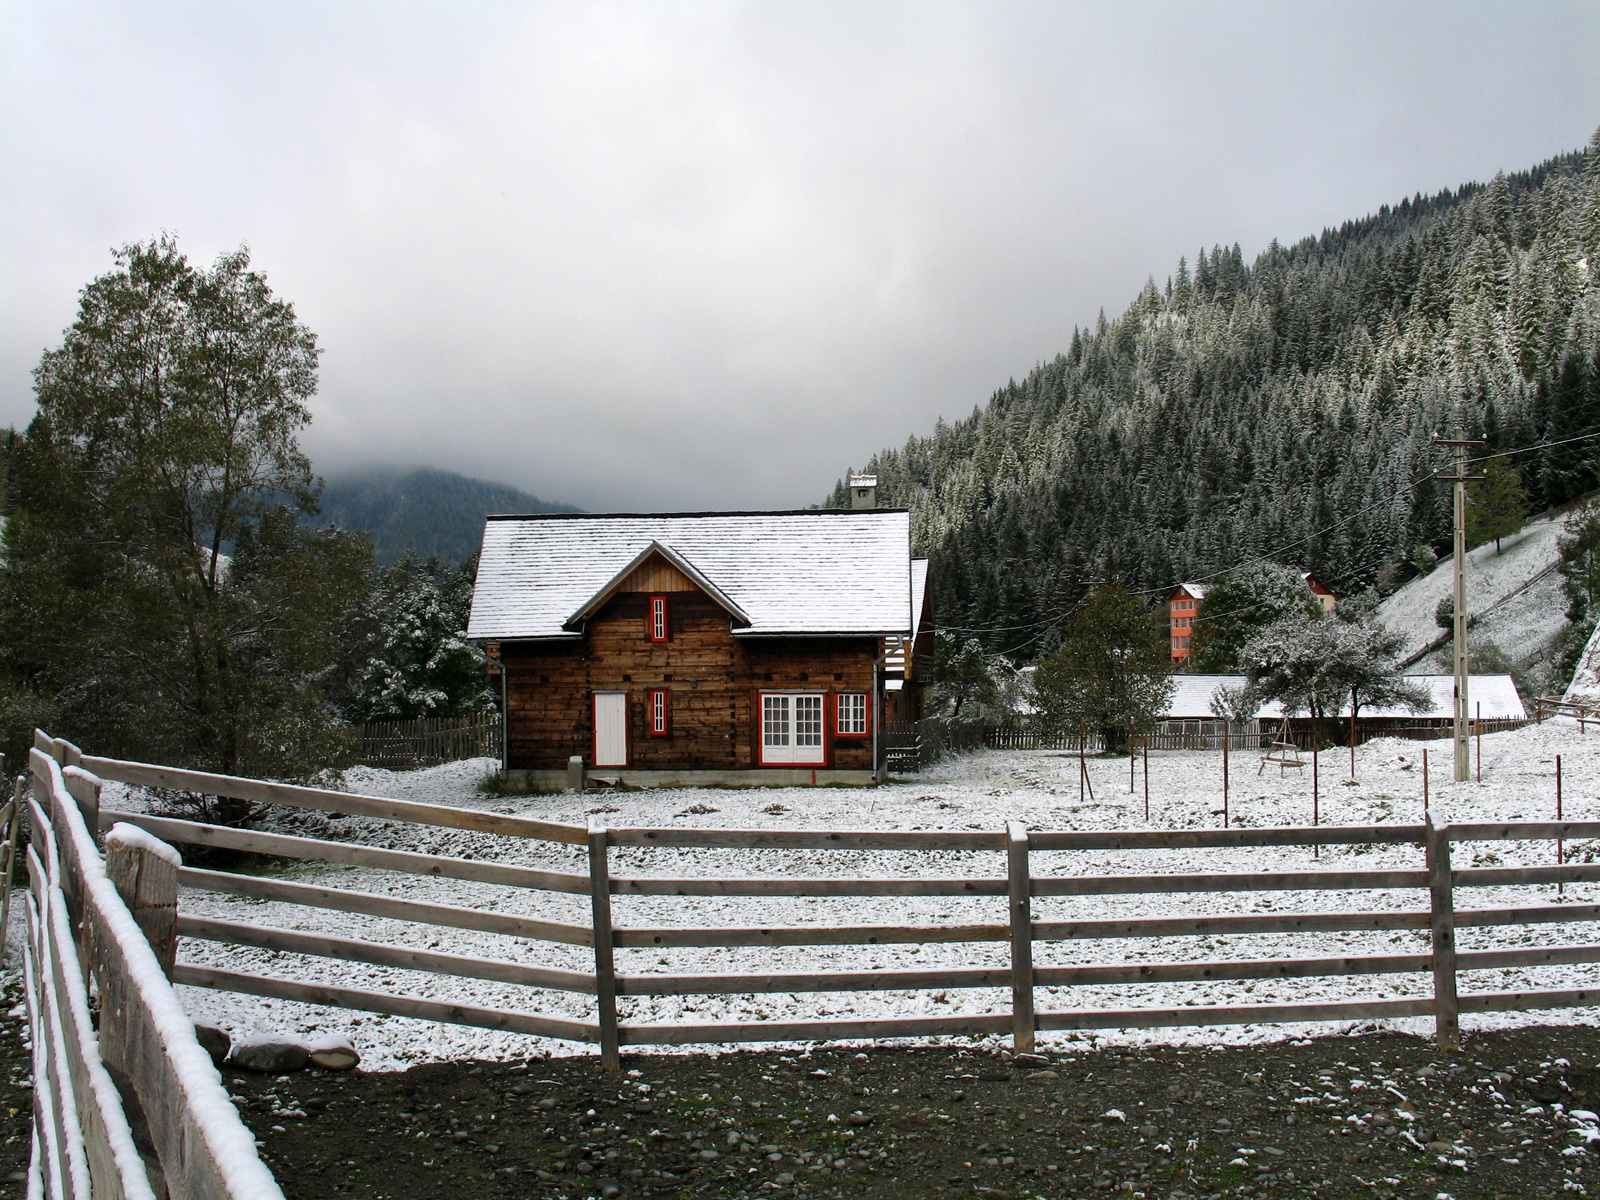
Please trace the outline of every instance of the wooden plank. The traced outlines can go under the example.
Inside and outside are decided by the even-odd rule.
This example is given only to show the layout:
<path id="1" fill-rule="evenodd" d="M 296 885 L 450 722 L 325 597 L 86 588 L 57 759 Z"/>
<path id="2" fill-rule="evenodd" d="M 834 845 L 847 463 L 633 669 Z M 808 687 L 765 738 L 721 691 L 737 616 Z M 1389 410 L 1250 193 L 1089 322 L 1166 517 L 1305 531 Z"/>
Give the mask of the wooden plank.
<path id="1" fill-rule="evenodd" d="M 1431 811 L 1426 820 L 1428 834 L 1426 848 L 1430 891 L 1436 1036 L 1441 1053 L 1458 1053 L 1460 1048 L 1459 1009 L 1457 998 L 1456 961 L 1450 839 L 1446 828 Z"/>
<path id="2" fill-rule="evenodd" d="M 1050 896 L 1212 892 L 1231 891 L 1282 891 L 1422 888 L 1428 886 L 1428 874 L 1423 871 L 1396 870 L 1276 872 L 1034 877 L 1033 896 Z"/>
<path id="3" fill-rule="evenodd" d="M 821 831 L 647 828 L 610 829 L 611 844 L 618 847 L 659 846 L 682 848 L 848 849 L 905 850 L 1005 850 L 1005 836 L 999 832 L 900 831 Z"/>
<path id="4" fill-rule="evenodd" d="M 272 978 L 181 963 L 176 967 L 174 983 L 341 1008 L 581 1042 L 597 1042 L 599 1029 L 591 1024 L 512 1011 L 447 1003 L 414 997 L 388 995 L 341 987 Z"/>
<path id="5" fill-rule="evenodd" d="M 1432 969 L 1431 955 L 1356 956 L 1127 964 L 1036 968 L 1037 986 L 1083 986 L 1273 978 L 1297 978 L 1420 972 Z"/>
<path id="6" fill-rule="evenodd" d="M 1546 840 L 1600 837 L 1600 821 L 1556 822 L 1521 821 L 1493 823 L 1457 823 L 1447 827 L 1450 840 L 1456 842 L 1501 840 Z"/>
<path id="7" fill-rule="evenodd" d="M 100 1056 L 81 964 L 71 949 L 72 943 L 64 912 L 53 902 L 50 914 L 54 921 L 51 955 L 55 993 L 62 1006 L 61 1023 L 72 1089 L 77 1099 L 84 1149 L 94 1197 L 103 1196 L 120 1200 L 155 1200 L 145 1162 L 139 1152 L 119 1093 Z"/>
<path id="8" fill-rule="evenodd" d="M 126 826 L 120 830 L 114 827 L 106 839 L 104 866 L 106 873 L 152 948 L 169 979 L 176 956 L 176 931 L 179 859 L 174 851 L 168 859 L 151 847 L 126 838 Z"/>
<path id="9" fill-rule="evenodd" d="M 1495 969 L 1600 962 L 1600 945 L 1568 945 L 1527 949 L 1457 952 L 1457 970 Z"/>
<path id="10" fill-rule="evenodd" d="M 1037 1013 L 1038 1027 L 1042 1030 L 1130 1029 L 1247 1024 L 1365 1020 L 1432 1015 L 1435 1006 L 1432 998 L 1319 1003 L 1222 1006 L 1186 1006 L 1164 1009 L 1099 1009 Z"/>
<path id="11" fill-rule="evenodd" d="M 125 1073 L 143 1109 L 171 1194 L 199 1200 L 228 1200 L 247 1195 L 259 1200 L 280 1200 L 283 1194 L 256 1154 L 254 1139 L 228 1101 L 218 1073 L 196 1039 L 193 1024 L 163 976 L 156 957 L 101 867 L 95 843 L 78 809 L 67 794 L 58 763 L 36 751 L 31 754 L 31 771 L 48 794 L 63 843 L 70 840 L 84 887 L 85 921 L 92 948 L 90 959 L 100 998 L 99 1042 L 109 1071 Z"/>
<path id="12" fill-rule="evenodd" d="M 372 867 L 404 873 L 575 894 L 587 894 L 589 884 L 586 876 L 476 860 L 362 846 L 354 844 L 232 828 L 136 813 L 109 811 L 102 814 L 102 829 L 118 821 L 133 824 L 167 841 L 232 849 L 281 857 Z"/>
<path id="13" fill-rule="evenodd" d="M 588 834 L 588 857 L 590 874 L 592 927 L 595 969 L 594 976 L 602 1069 L 609 1072 L 620 1071 L 616 990 L 612 935 L 613 931 L 610 898 L 612 887 L 609 872 L 609 854 L 606 828 L 603 823 L 591 816 Z"/>
<path id="14" fill-rule="evenodd" d="M 593 945 L 589 928 L 471 908 L 229 873 L 184 867 L 179 870 L 179 884 L 196 889 L 373 916 L 581 946 Z"/>
<path id="15" fill-rule="evenodd" d="M 1218 830 L 1060 831 L 1030 831 L 1030 843 L 1035 850 L 1128 850 L 1358 844 L 1422 844 L 1424 828 L 1420 825 L 1368 825 L 1364 826 L 1295 826 Z"/>
<path id="16" fill-rule="evenodd" d="M 822 1041 L 852 1039 L 918 1038 L 945 1036 L 976 1036 L 1008 1032 L 1011 1022 L 1009 1015 L 978 1014 L 969 1016 L 913 1017 L 892 1019 L 785 1022 L 624 1025 L 619 1030 L 621 1045 L 668 1045 L 792 1041 Z"/>
<path id="17" fill-rule="evenodd" d="M 1022 822 L 1010 821 L 1007 825 L 1007 886 L 1011 985 L 1013 1049 L 1015 1053 L 1033 1053 L 1035 1041 L 1030 870 L 1028 833 Z"/>
<path id="18" fill-rule="evenodd" d="M 957 942 L 1004 941 L 1009 940 L 1009 926 L 1001 924 L 991 925 L 924 926 L 853 926 L 723 927 L 719 928 L 661 927 L 616 928 L 613 933 L 613 944 L 618 947 L 713 947 L 927 944 Z"/>
<path id="19" fill-rule="evenodd" d="M 618 894 L 702 896 L 801 896 L 805 897 L 1006 895 L 1005 879 L 932 879 L 916 878 L 878 879 L 810 877 L 788 878 L 677 878 L 619 877 L 612 880 L 612 891 Z"/>
<path id="20" fill-rule="evenodd" d="M 180 936 L 291 953 L 362 962 L 402 969 L 586 994 L 594 994 L 594 977 L 585 973 L 555 968 L 533 967 L 511 961 L 458 955 L 322 934 L 316 934 L 205 917 L 180 916 L 176 926 Z"/>
<path id="21" fill-rule="evenodd" d="M 1074 921 L 1035 921 L 1034 941 L 1052 941 L 1162 936 L 1199 936 L 1373 930 L 1428 929 L 1430 918 L 1428 912 L 1410 912 L 1401 910 L 1336 913 L 1243 915 Z"/>
<path id="22" fill-rule="evenodd" d="M 448 828 L 462 829 L 576 845 L 584 845 L 585 833 L 580 827 L 472 809 L 362 795 L 84 755 L 81 766 L 101 778 L 141 786 L 198 792 L 267 804 L 274 804 Z"/>
<path id="23" fill-rule="evenodd" d="M 1505 868 L 1468 868 L 1452 871 L 1452 884 L 1457 887 L 1478 887 L 1535 884 L 1591 882 L 1600 881 L 1600 864 Z"/>
<path id="24" fill-rule="evenodd" d="M 36 978 L 40 986 L 42 1049 L 43 1073 L 35 1076 L 36 1085 L 41 1079 L 47 1084 L 50 1114 L 56 1149 L 55 1172 L 65 1194 L 76 1200 L 91 1200 L 92 1185 L 84 1149 L 77 1102 L 65 1061 L 66 1050 L 60 1010 L 60 1000 L 54 982 L 51 961 L 56 951 L 54 944 L 58 934 L 49 909 L 60 900 L 60 888 L 46 888 L 42 893 L 45 902 L 37 909 L 40 937 L 37 947 Z"/>
<path id="25" fill-rule="evenodd" d="M 1565 989 L 1557 990 L 1484 993 L 1469 993 L 1459 996 L 1461 1011 L 1472 1012 L 1511 1011 L 1515 1012 L 1572 1007 L 1587 1007 L 1600 1005 L 1600 991 L 1593 989 Z"/>
<path id="26" fill-rule="evenodd" d="M 941 969 L 895 971 L 878 970 L 819 972 L 712 973 L 695 975 L 641 974 L 616 977 L 618 995 L 743 995 L 747 994 L 876 991 L 1008 987 L 1011 977 L 1010 968 L 949 968 Z"/>
<path id="27" fill-rule="evenodd" d="M 38 971 L 40 952 L 39 938 L 43 937 L 38 901 L 42 892 L 31 888 L 23 900 L 27 917 L 27 932 L 23 956 L 24 987 L 28 1003 L 29 1035 L 33 1098 L 33 1166 L 52 1200 L 65 1200 L 68 1186 L 48 1065 L 49 1050 L 45 1027 L 43 983 Z M 38 861 L 30 848 L 30 866 L 36 866 Z M 41 866 L 36 877 L 42 881 L 45 875 Z"/>
<path id="28" fill-rule="evenodd" d="M 1483 927 L 1508 924 L 1571 923 L 1600 920 L 1600 904 L 1569 905 L 1543 905 L 1527 907 L 1472 910 L 1456 910 L 1455 923 L 1457 927 Z"/>

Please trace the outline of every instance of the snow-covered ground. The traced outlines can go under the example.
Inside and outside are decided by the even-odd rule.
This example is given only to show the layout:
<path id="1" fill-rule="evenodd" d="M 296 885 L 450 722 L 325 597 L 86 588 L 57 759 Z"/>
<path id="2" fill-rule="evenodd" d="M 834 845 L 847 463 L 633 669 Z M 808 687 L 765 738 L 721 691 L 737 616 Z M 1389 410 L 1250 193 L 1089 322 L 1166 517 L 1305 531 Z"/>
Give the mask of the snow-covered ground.
<path id="1" fill-rule="evenodd" d="M 402 774 L 371 770 L 350 773 L 350 790 L 583 822 L 596 812 L 613 825 L 998 830 L 1009 817 L 1048 829 L 1215 828 L 1221 803 L 1221 755 L 1201 751 L 1151 754 L 1150 815 L 1146 823 L 1141 777 L 1130 793 L 1128 760 L 1090 759 L 1095 799 L 1080 803 L 1077 761 L 1059 753 L 988 750 L 879 789 L 663 790 L 607 795 L 490 798 L 475 786 L 494 764 L 479 760 Z M 1447 819 L 1549 818 L 1555 810 L 1555 757 L 1561 754 L 1568 819 L 1600 818 L 1600 738 L 1562 719 L 1482 740 L 1482 782 L 1448 783 L 1449 743 L 1378 740 L 1359 749 L 1352 785 L 1347 750 L 1321 757 L 1321 820 L 1329 824 L 1416 822 L 1422 813 L 1421 751 L 1430 750 L 1432 803 Z M 368 1069 L 432 1060 L 592 1051 L 526 1037 L 182 987 L 191 1014 L 237 1033 L 268 1030 L 346 1033 L 362 1049 Z M 617 925 L 1002 923 L 1004 897 L 833 899 L 616 896 Z M 1000 853 L 816 852 L 632 849 L 613 851 L 616 873 L 730 876 L 883 874 L 1001 876 Z M 973 991 L 624 998 L 625 1022 L 807 1019 L 1008 1011 L 1009 996 L 997 989 Z M 590 998 L 186 940 L 182 960 L 336 984 L 586 1019 L 593 1013 Z M 586 950 L 185 890 L 182 912 L 581 970 L 593 966 Z M 1004 944 L 617 951 L 621 973 L 1006 965 Z M 1035 962 L 1046 965 L 1427 951 L 1427 935 L 1419 932 L 1139 939 L 1038 944 Z M 1429 994 L 1421 974 L 1340 978 L 1039 989 L 1040 1010 L 1417 996 Z M 1357 846 L 1310 851 L 1240 850 L 1036 853 L 1034 874 L 1113 872 L 1421 867 L 1419 848 Z M 1424 908 L 1424 893 L 1325 892 L 1107 896 L 1035 900 L 1037 919 Z M 411 849 L 582 871 L 582 851 L 465 832 L 290 812 L 282 829 Z M 308 863 L 287 870 L 290 879 L 586 923 L 588 899 Z M 1312 770 L 1257 773 L 1253 754 L 1231 756 L 1231 815 L 1242 826 L 1306 823 L 1311 817 Z M 1327 1032 L 1329 1025 L 1041 1035 L 1047 1044 L 1070 1045 L 1075 1039 L 1249 1042 Z M 1593 966 L 1476 972 L 1463 977 L 1463 991 L 1595 985 Z M 1461 949 L 1594 941 L 1587 925 L 1547 925 L 1460 930 Z M 1458 848 L 1462 865 L 1548 861 L 1546 844 L 1503 843 Z M 1554 887 L 1463 890 L 1458 908 L 1558 902 Z M 1466 1027 L 1594 1019 L 1600 1011 L 1467 1016 Z M 1571 885 L 1565 902 L 1600 899 L 1600 885 Z M 1590 859 L 1589 844 L 1571 844 L 1567 858 Z M 1425 1033 L 1427 1020 L 1389 1023 Z"/>
<path id="2" fill-rule="evenodd" d="M 1468 613 L 1478 616 L 1469 639 L 1471 645 L 1495 644 L 1520 669 L 1547 656 L 1566 623 L 1566 602 L 1559 573 L 1551 569 L 1559 560 L 1558 542 L 1564 532 L 1563 518 L 1540 518 L 1527 524 L 1519 533 L 1503 539 L 1498 554 L 1492 541 L 1469 552 L 1466 576 Z M 1421 649 L 1443 632 L 1434 620 L 1438 603 L 1453 592 L 1453 565 L 1447 556 L 1432 572 L 1409 582 L 1381 603 L 1376 616 L 1387 628 L 1405 637 L 1404 658 Z M 1448 645 L 1407 668 L 1414 673 L 1447 672 L 1451 669 Z"/>

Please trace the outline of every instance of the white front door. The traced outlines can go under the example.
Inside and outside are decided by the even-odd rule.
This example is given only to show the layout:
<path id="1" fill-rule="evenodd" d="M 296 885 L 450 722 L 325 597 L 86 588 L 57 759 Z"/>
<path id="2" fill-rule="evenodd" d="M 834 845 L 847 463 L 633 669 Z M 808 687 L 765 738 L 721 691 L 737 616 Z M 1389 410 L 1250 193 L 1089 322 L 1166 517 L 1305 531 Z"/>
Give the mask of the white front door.
<path id="1" fill-rule="evenodd" d="M 598 768 L 628 766 L 627 722 L 627 692 L 595 692 L 594 697 L 594 748 L 593 765 Z"/>
<path id="2" fill-rule="evenodd" d="M 762 693 L 761 698 L 761 761 L 763 765 L 793 764 L 820 765 L 825 764 L 824 726 L 825 697 L 818 694 Z"/>

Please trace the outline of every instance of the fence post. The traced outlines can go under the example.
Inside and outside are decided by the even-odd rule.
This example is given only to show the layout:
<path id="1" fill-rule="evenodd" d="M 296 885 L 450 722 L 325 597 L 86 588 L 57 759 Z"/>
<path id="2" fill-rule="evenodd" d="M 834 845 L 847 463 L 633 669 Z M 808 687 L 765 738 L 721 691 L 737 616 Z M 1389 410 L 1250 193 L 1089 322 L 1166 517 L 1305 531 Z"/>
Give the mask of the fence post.
<path id="1" fill-rule="evenodd" d="M 1035 1040 L 1031 916 L 1031 884 L 1028 834 L 1022 822 L 1008 821 L 1006 826 L 1011 963 L 1014 1053 L 1032 1053 L 1035 1047 Z"/>
<path id="2" fill-rule="evenodd" d="M 105 849 L 105 871 L 151 946 L 166 976 L 170 979 L 174 969 L 177 945 L 178 872 L 181 862 L 178 852 L 143 831 L 119 824 L 107 835 Z"/>
<path id="3" fill-rule="evenodd" d="M 597 1005 L 602 1069 L 612 1073 L 620 1070 L 620 1061 L 611 915 L 608 851 L 608 833 L 603 823 L 591 816 L 587 838 L 592 912 Z"/>
<path id="4" fill-rule="evenodd" d="M 1437 1039 L 1440 1052 L 1454 1054 L 1460 1051 L 1459 1008 L 1457 989 L 1452 877 L 1448 829 L 1431 810 L 1426 817 L 1426 855 L 1429 878 L 1431 907 L 1431 932 Z"/>

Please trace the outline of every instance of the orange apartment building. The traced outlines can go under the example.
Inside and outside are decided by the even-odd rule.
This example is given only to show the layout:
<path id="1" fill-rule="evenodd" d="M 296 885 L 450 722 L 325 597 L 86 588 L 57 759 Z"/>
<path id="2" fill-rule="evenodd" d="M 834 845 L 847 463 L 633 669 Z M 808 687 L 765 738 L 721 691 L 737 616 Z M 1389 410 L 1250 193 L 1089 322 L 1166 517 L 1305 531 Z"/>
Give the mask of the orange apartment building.
<path id="1" fill-rule="evenodd" d="M 1171 653 L 1173 666 L 1181 666 L 1192 654 L 1191 635 L 1199 604 L 1208 591 L 1207 584 L 1186 583 L 1179 586 L 1169 598 Z M 1336 605 L 1336 594 L 1308 571 L 1302 577 L 1308 588 L 1325 613 L 1333 612 Z"/>

